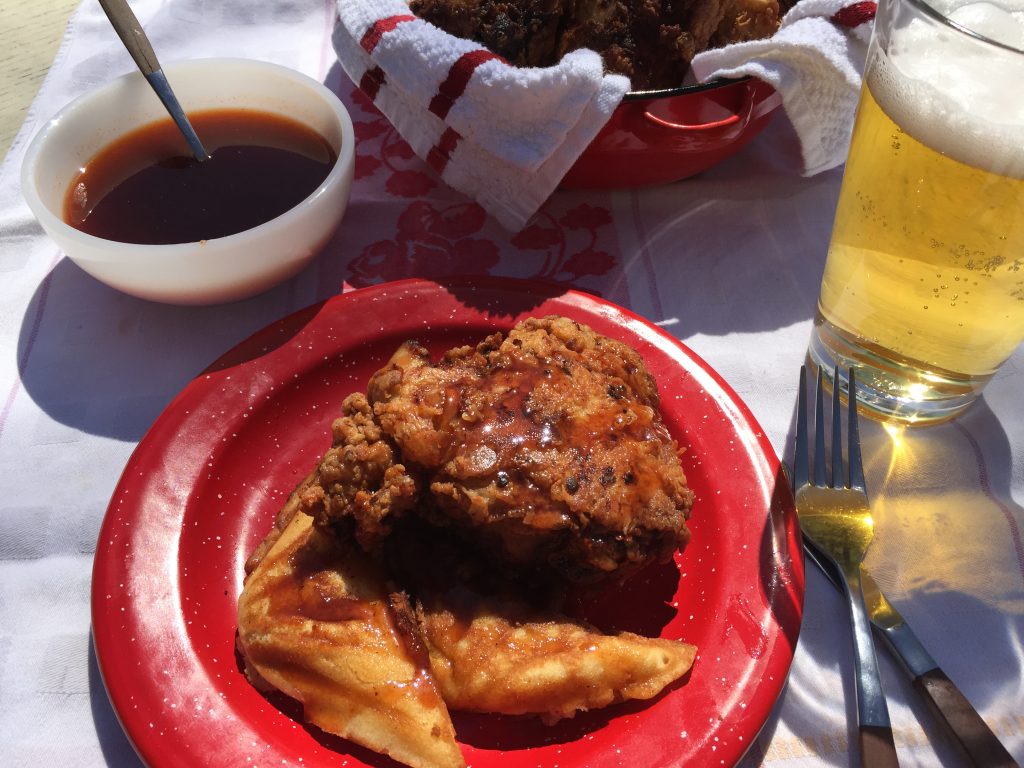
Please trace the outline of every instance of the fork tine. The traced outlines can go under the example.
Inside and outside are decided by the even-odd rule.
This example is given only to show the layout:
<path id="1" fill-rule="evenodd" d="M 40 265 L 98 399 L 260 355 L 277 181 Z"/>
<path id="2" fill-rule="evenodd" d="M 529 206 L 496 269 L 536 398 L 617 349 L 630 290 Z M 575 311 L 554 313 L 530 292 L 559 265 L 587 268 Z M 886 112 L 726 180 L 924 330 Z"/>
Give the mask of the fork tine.
<path id="1" fill-rule="evenodd" d="M 809 483 L 808 435 L 807 416 L 806 367 L 801 365 L 799 377 L 798 406 L 793 471 L 793 486 L 794 490 L 801 488 Z"/>
<path id="2" fill-rule="evenodd" d="M 822 375 L 820 367 L 817 376 L 815 406 L 815 439 L 814 472 L 814 485 L 820 487 L 826 486 L 825 451 Z"/>
<path id="3" fill-rule="evenodd" d="M 831 488 L 844 487 L 844 473 L 842 447 L 841 408 L 838 366 L 835 366 L 833 376 L 831 454 L 832 464 L 832 477 Z"/>
<path id="4" fill-rule="evenodd" d="M 863 469 L 858 422 L 855 371 L 851 366 L 848 372 L 848 470 L 848 487 L 864 491 L 866 487 Z"/>

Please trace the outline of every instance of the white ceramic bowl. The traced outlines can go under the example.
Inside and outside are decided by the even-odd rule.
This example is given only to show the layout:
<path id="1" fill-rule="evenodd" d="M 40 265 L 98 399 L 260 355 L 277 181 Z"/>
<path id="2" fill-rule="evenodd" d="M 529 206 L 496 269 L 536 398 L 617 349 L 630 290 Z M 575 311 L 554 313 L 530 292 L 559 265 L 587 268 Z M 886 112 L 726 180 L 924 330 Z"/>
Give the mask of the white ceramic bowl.
<path id="1" fill-rule="evenodd" d="M 164 70 L 186 112 L 215 108 L 248 108 L 280 114 L 299 120 L 320 133 L 334 148 L 338 160 L 324 181 L 309 197 L 287 212 L 259 226 L 234 235 L 199 242 L 169 245 L 142 245 L 114 242 L 86 234 L 64 222 L 61 215 L 65 193 L 81 167 L 104 147 L 134 129 L 167 116 L 165 111 L 140 72 L 129 74 L 75 100 L 49 121 L 31 142 L 22 168 L 22 188 L 25 199 L 46 232 L 75 263 L 104 283 L 141 298 L 176 304 L 210 304 L 239 299 L 265 290 L 291 276 L 308 264 L 333 234 L 347 206 L 353 175 L 355 142 L 351 118 L 337 97 L 320 83 L 288 68 L 260 61 L 236 59 L 203 59 L 166 64 Z"/>

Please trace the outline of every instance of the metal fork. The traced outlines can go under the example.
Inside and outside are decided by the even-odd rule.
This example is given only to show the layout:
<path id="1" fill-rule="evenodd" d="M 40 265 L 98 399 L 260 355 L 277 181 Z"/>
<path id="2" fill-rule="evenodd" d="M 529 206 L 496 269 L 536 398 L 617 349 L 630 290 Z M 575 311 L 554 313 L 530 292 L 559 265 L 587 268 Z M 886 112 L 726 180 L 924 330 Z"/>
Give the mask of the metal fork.
<path id="1" fill-rule="evenodd" d="M 841 407 L 838 383 L 833 388 L 831 458 L 831 483 L 826 479 L 825 434 L 821 370 L 818 371 L 816 390 L 813 483 L 809 473 L 809 450 L 805 366 L 801 368 L 793 478 L 798 516 L 803 533 L 841 571 L 852 624 L 855 656 L 855 674 L 861 765 L 879 768 L 898 765 L 890 720 L 880 677 L 861 585 L 861 564 L 873 537 L 873 522 L 865 485 L 859 438 L 854 369 L 849 371 L 849 389 L 847 467 L 844 473 L 841 426 Z"/>

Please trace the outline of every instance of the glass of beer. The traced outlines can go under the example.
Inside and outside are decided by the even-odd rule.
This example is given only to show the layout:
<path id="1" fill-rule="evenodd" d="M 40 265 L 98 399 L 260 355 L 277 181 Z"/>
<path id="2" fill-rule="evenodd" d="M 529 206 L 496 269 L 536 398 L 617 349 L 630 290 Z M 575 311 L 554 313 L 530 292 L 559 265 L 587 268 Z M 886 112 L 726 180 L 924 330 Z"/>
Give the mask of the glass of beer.
<path id="1" fill-rule="evenodd" d="M 1024 337 L 1024 1 L 881 0 L 869 49 L 859 105 L 825 268 L 809 356 L 830 379 L 834 367 L 857 367 L 858 400 L 879 419 L 904 423 L 937 423 L 951 419 L 968 407 Z M 847 389 L 845 374 L 834 384 Z"/>

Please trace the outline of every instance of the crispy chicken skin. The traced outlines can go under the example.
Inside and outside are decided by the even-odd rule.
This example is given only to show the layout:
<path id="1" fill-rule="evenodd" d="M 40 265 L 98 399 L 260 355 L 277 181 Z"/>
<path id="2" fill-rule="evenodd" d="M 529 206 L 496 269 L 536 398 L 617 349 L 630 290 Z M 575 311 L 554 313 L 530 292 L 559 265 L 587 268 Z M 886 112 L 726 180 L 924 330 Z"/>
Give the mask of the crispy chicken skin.
<path id="1" fill-rule="evenodd" d="M 693 499 L 680 465 L 677 447 L 659 417 L 657 386 L 635 351 L 567 318 L 526 319 L 505 337 L 495 333 L 476 346 L 450 350 L 435 365 L 424 348 L 407 342 L 369 382 L 369 401 L 382 432 L 393 441 L 410 473 L 421 478 L 427 498 L 418 512 L 437 525 L 451 526 L 518 571 L 554 572 L 575 581 L 592 581 L 611 574 L 623 575 L 646 562 L 667 560 L 690 539 L 686 525 Z M 327 491 L 321 519 L 347 509 L 345 498 L 335 501 Z M 377 526 L 377 511 L 373 504 L 353 514 L 373 517 L 369 526 L 357 521 L 357 530 Z"/>
<path id="2" fill-rule="evenodd" d="M 476 40 L 512 63 L 522 66 L 537 66 L 536 62 L 552 61 L 557 57 L 558 41 L 557 34 L 561 19 L 572 10 L 575 0 L 412 0 L 412 11 L 458 37 Z"/>
<path id="3" fill-rule="evenodd" d="M 778 29 L 782 15 L 793 4 L 793 0 L 734 0 L 723 0 L 724 14 L 715 32 L 710 39 L 709 48 L 721 47 L 730 43 L 761 39 L 769 37 Z"/>
<path id="4" fill-rule="evenodd" d="M 417 482 L 398 461 L 395 446 L 381 429 L 364 394 L 354 393 L 345 399 L 342 405 L 342 416 L 332 423 L 333 444 L 318 464 L 311 482 L 304 485 L 299 495 L 299 501 L 304 512 L 312 516 L 321 528 L 343 527 L 368 551 L 390 532 L 392 520 L 414 505 L 417 498 Z"/>
<path id="5" fill-rule="evenodd" d="M 551 66 L 566 53 L 584 47 L 600 52 L 607 70 L 629 76 L 633 91 L 681 86 L 692 58 L 704 49 L 771 36 L 777 29 L 783 12 L 794 0 L 694 0 L 412 0 L 410 7 L 415 14 L 454 35 L 479 42 L 517 66 Z"/>

